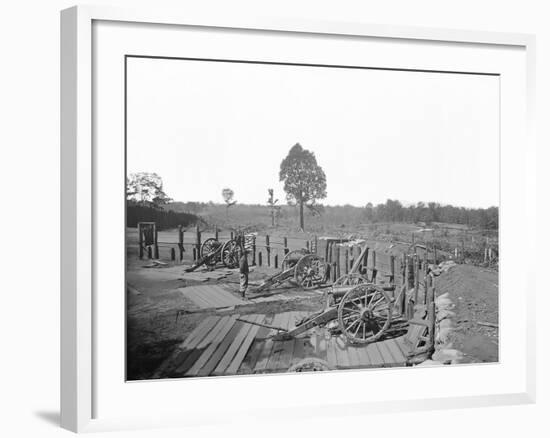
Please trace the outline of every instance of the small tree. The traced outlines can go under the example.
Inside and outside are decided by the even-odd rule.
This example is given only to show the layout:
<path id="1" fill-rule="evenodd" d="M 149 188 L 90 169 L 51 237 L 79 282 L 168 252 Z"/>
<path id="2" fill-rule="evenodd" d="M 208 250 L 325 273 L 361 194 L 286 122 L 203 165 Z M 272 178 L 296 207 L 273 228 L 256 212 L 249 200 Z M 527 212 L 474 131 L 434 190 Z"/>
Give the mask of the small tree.
<path id="1" fill-rule="evenodd" d="M 228 188 L 224 188 L 222 191 L 222 196 L 226 205 L 226 218 L 228 218 L 229 207 L 235 205 L 237 201 L 233 199 L 234 195 L 234 191 L 232 189 Z"/>
<path id="2" fill-rule="evenodd" d="M 305 149 L 297 142 L 290 150 L 286 158 L 281 162 L 279 175 L 280 181 L 284 181 L 284 189 L 287 194 L 287 200 L 290 205 L 298 205 L 300 217 L 300 228 L 304 230 L 304 205 L 314 211 L 322 211 L 322 206 L 316 203 L 317 200 L 326 198 L 326 176 L 323 170 L 317 163 L 314 153 Z"/>
<path id="3" fill-rule="evenodd" d="M 132 173 L 126 180 L 126 194 L 127 200 L 135 202 L 136 204 L 145 205 L 160 209 L 165 205 L 172 201 L 163 190 L 163 182 L 161 177 L 155 173 L 140 172 L 138 173 Z"/>
<path id="4" fill-rule="evenodd" d="M 271 187 L 269 190 L 268 188 L 268 194 L 269 196 L 267 202 L 270 210 L 271 220 L 271 225 L 275 227 L 275 219 L 279 217 L 279 213 L 281 207 L 277 205 L 278 199 L 274 199 L 274 191 Z"/>

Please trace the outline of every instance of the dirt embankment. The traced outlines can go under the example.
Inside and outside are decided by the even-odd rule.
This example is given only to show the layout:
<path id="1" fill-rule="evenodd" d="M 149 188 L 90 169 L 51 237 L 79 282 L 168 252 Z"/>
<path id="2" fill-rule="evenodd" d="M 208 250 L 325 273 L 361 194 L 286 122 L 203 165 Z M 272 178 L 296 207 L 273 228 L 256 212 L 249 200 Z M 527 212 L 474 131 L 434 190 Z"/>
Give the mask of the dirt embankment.
<path id="1" fill-rule="evenodd" d="M 446 293 L 455 305 L 454 311 L 456 315 L 454 319 L 455 327 L 450 336 L 452 347 L 462 352 L 473 362 L 498 362 L 498 344 L 499 338 L 498 325 L 499 321 L 498 304 L 498 272 L 496 271 L 469 265 L 456 265 L 436 278 L 436 292 L 438 296 Z"/>

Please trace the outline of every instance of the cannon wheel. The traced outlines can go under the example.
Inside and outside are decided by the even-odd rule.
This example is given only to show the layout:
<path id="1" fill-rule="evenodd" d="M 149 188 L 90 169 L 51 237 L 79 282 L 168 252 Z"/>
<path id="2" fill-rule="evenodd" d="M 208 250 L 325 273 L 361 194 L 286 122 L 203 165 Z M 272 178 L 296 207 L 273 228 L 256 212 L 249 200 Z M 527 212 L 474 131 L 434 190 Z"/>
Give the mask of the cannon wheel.
<path id="1" fill-rule="evenodd" d="M 308 254 L 306 250 L 304 249 L 300 249 L 298 250 L 293 250 L 289 252 L 284 256 L 282 261 L 281 263 L 281 267 L 282 271 L 284 271 L 292 267 L 291 264 L 290 264 L 294 257 L 299 256 L 298 260 L 301 257 Z"/>
<path id="2" fill-rule="evenodd" d="M 296 264 L 294 270 L 294 280 L 296 284 L 306 289 L 311 289 L 317 287 L 326 281 L 327 273 L 326 264 L 324 260 L 318 256 L 313 254 L 307 254 L 300 258 L 300 259 Z"/>
<path id="3" fill-rule="evenodd" d="M 231 269 L 239 267 L 240 248 L 236 240 L 234 239 L 228 241 L 224 243 L 221 252 L 221 259 L 223 263 L 226 267 Z"/>
<path id="4" fill-rule="evenodd" d="M 392 314 L 392 302 L 389 296 L 381 287 L 368 283 L 358 285 L 346 293 L 339 304 L 338 311 L 338 320 L 340 329 L 350 342 L 364 344 L 375 342 L 383 335 L 390 325 Z"/>
<path id="5" fill-rule="evenodd" d="M 200 251 L 200 257 L 204 257 L 209 254 L 216 251 L 218 248 L 220 244 L 218 240 L 214 238 L 208 238 L 202 243 Z"/>

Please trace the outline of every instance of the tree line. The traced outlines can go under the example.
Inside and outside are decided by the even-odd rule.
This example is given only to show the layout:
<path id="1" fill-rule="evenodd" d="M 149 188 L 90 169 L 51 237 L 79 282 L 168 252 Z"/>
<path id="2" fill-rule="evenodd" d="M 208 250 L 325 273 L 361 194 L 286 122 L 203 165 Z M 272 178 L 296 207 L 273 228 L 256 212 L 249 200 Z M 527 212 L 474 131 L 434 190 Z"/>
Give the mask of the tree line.
<path id="1" fill-rule="evenodd" d="M 423 222 L 428 223 L 438 222 L 460 224 L 483 229 L 498 229 L 499 221 L 499 216 L 498 207 L 480 208 L 472 208 L 458 207 L 450 205 L 444 205 L 434 202 L 419 202 L 415 205 L 405 206 L 398 200 L 392 200 L 388 199 L 385 203 L 381 203 L 376 206 L 369 202 L 365 207 L 364 214 L 364 220 L 367 222 L 408 222 L 412 223 Z"/>
<path id="2" fill-rule="evenodd" d="M 196 216 L 189 213 L 179 213 L 169 210 L 165 210 L 154 206 L 146 205 L 141 205 L 132 201 L 127 201 L 127 206 L 126 227 L 137 227 L 138 222 L 156 222 L 158 230 L 176 228 L 181 225 L 186 227 L 195 223 L 200 219 Z"/>

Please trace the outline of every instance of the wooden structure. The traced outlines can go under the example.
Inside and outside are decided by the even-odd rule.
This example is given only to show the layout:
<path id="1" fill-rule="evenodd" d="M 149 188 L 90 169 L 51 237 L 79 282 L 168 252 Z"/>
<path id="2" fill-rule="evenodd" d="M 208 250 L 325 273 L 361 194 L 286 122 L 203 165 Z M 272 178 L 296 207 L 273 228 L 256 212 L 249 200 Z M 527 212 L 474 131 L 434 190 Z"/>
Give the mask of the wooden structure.
<path id="1" fill-rule="evenodd" d="M 154 378 L 187 377 L 287 372 L 292 366 L 307 358 L 317 358 L 327 362 L 330 369 L 398 367 L 414 364 L 423 341 L 422 326 L 411 325 L 409 329 L 377 342 L 364 345 L 355 345 L 346 343 L 342 335 L 332 337 L 326 329 L 318 329 L 313 333 L 289 339 L 278 339 L 273 336 L 278 332 L 268 326 L 286 327 L 290 332 L 298 320 L 303 319 L 308 313 L 296 311 L 268 315 L 248 314 L 250 315 L 212 316 L 205 318 L 154 374 Z"/>
<path id="2" fill-rule="evenodd" d="M 155 222 L 139 222 L 138 225 L 139 255 L 139 259 L 143 259 L 144 251 L 147 251 L 147 255 L 149 259 L 153 258 L 158 259 L 159 257 L 158 238 L 158 231 Z"/>

